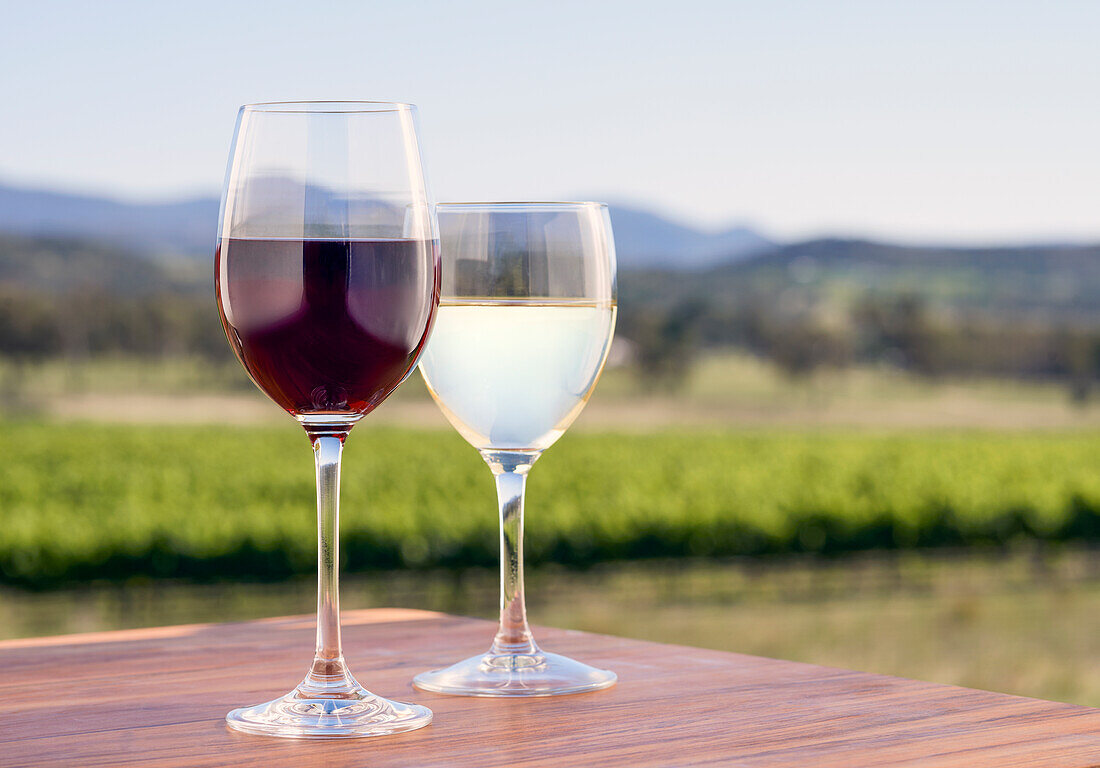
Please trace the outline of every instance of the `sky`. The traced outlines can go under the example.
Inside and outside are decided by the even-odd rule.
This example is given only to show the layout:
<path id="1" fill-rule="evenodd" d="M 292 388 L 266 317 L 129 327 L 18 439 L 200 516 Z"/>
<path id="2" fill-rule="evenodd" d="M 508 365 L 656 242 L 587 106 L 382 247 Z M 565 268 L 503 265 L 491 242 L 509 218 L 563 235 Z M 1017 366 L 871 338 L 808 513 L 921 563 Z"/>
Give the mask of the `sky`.
<path id="1" fill-rule="evenodd" d="M 439 200 L 602 199 L 641 205 L 690 224 L 715 229 L 744 222 L 782 240 L 827 235 L 868 235 L 917 242 L 999 242 L 1100 239 L 1100 1 L 844 0 L 504 1 L 307 2 L 208 0 L 177 2 L 80 2 L 0 0 L 0 182 L 149 200 L 216 194 L 221 185 L 237 107 L 246 102 L 298 99 L 378 99 L 416 102 L 430 184 Z"/>

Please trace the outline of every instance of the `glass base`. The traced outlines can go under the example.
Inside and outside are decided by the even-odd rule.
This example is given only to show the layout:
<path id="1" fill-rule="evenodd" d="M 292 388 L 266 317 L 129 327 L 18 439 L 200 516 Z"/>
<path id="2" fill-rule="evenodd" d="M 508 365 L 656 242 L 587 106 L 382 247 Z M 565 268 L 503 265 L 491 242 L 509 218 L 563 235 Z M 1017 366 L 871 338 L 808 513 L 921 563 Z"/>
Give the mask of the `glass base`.
<path id="1" fill-rule="evenodd" d="M 456 695 L 494 697 L 521 696 L 546 696 L 572 694 L 598 690 L 609 687 L 616 682 L 617 676 L 611 671 L 598 669 L 563 656 L 538 650 L 528 654 L 500 654 L 488 653 L 470 658 L 443 669 L 421 673 L 414 678 L 414 686 L 424 691 Z"/>
<path id="2" fill-rule="evenodd" d="M 349 691 L 324 696 L 308 695 L 299 688 L 276 700 L 255 706 L 235 709 L 225 717 L 229 727 L 246 733 L 288 738 L 345 738 L 379 736 L 417 729 L 428 725 L 432 720 L 432 711 L 423 706 L 397 702 L 380 697 L 357 685 Z"/>

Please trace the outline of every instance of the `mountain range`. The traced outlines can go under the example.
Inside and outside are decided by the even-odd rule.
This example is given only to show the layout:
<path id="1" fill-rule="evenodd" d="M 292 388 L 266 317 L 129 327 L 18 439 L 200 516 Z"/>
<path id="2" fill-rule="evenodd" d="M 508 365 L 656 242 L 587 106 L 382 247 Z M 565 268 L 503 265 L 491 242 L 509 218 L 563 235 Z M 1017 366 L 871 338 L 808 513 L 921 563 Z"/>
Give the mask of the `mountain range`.
<path id="1" fill-rule="evenodd" d="M 194 255 L 211 253 L 218 216 L 219 200 L 212 197 L 161 203 L 130 203 L 97 196 L 16 187 L 0 184 L 0 232 L 28 236 L 65 237 L 121 247 L 144 255 L 161 256 L 173 254 Z"/>
<path id="2" fill-rule="evenodd" d="M 133 252 L 154 257 L 182 255 L 207 258 L 212 251 L 218 216 L 219 200 L 211 196 L 171 202 L 142 203 L 121 201 L 106 197 L 27 188 L 0 184 L 0 233 L 36 237 L 67 237 L 121 247 Z M 620 268 L 627 269 L 700 269 L 762 253 L 776 245 L 771 240 L 744 225 L 714 232 L 697 229 L 643 209 L 612 203 L 610 207 Z"/>
<path id="3" fill-rule="evenodd" d="M 1100 316 L 1100 245 L 1023 245 L 1008 247 L 909 246 L 853 239 L 824 238 L 784 244 L 771 241 L 748 227 L 708 233 L 640 208 L 610 204 L 622 276 L 619 288 L 623 305 L 640 308 L 696 302 L 720 306 L 742 306 L 748 301 L 789 302 L 798 295 L 848 303 L 862 296 L 921 296 L 945 306 L 1017 312 L 1032 310 L 1067 319 Z M 209 267 L 219 204 L 214 197 L 167 203 L 132 203 L 91 196 L 0 186 L 0 285 L 55 293 L 95 287 L 108 293 L 201 292 L 209 288 Z"/>

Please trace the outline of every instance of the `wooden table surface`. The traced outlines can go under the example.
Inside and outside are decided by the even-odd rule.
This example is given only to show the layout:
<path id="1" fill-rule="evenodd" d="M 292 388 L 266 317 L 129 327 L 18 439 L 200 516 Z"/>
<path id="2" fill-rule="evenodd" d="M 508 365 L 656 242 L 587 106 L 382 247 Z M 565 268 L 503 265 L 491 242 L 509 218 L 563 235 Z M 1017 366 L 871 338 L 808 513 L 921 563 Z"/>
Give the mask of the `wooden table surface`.
<path id="1" fill-rule="evenodd" d="M 433 724 L 420 731 L 373 739 L 318 742 L 254 737 L 227 730 L 222 717 L 231 707 L 268 700 L 292 688 L 304 672 L 312 651 L 313 618 L 299 617 L 231 624 L 182 626 L 0 642 L 0 766 L 293 766 L 419 766 L 578 766 L 796 766 L 806 768 L 877 766 L 1081 768 L 1100 765 L 1100 710 L 798 663 L 550 629 L 537 631 L 543 646 L 619 672 L 619 683 L 609 690 L 573 696 L 515 700 L 461 698 L 421 693 L 410 687 L 413 673 L 483 650 L 494 628 L 483 621 L 399 608 L 345 612 L 345 645 L 353 673 L 375 693 L 430 705 L 436 714 Z"/>

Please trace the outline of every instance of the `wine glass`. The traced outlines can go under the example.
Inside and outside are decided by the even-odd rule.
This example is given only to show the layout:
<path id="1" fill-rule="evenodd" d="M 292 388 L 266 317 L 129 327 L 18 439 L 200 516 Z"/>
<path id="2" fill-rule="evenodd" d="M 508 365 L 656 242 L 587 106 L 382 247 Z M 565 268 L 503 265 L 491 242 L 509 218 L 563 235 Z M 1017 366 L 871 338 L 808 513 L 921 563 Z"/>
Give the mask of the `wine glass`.
<path id="1" fill-rule="evenodd" d="M 236 709 L 227 714 L 227 725 L 239 731 L 285 737 L 343 737 L 380 735 L 423 727 L 432 720 L 429 708 L 387 700 L 364 689 L 349 672 L 341 648 L 338 594 L 338 502 L 341 453 L 345 439 L 356 422 L 379 405 L 412 370 L 427 339 L 439 301 L 440 267 L 433 214 L 423 174 L 416 130 L 416 110 L 412 105 L 380 102 L 287 102 L 246 105 L 239 111 L 223 195 L 215 271 L 215 287 L 222 323 L 232 348 L 256 385 L 304 426 L 315 453 L 318 503 L 318 601 L 316 653 L 305 679 L 292 692 L 267 703 Z"/>
<path id="2" fill-rule="evenodd" d="M 617 675 L 538 648 L 527 622 L 523 578 L 523 509 L 526 475 L 540 455 L 564 433 L 588 400 L 607 357 L 616 318 L 614 246 L 607 207 L 598 203 L 455 203 L 437 205 L 443 264 L 443 287 L 437 324 L 419 365 L 428 389 L 451 424 L 479 451 L 495 476 L 500 514 L 501 607 L 499 629 L 489 651 L 442 669 L 416 675 L 414 686 L 432 692 L 477 696 L 543 696 L 597 690 L 614 684 Z"/>

